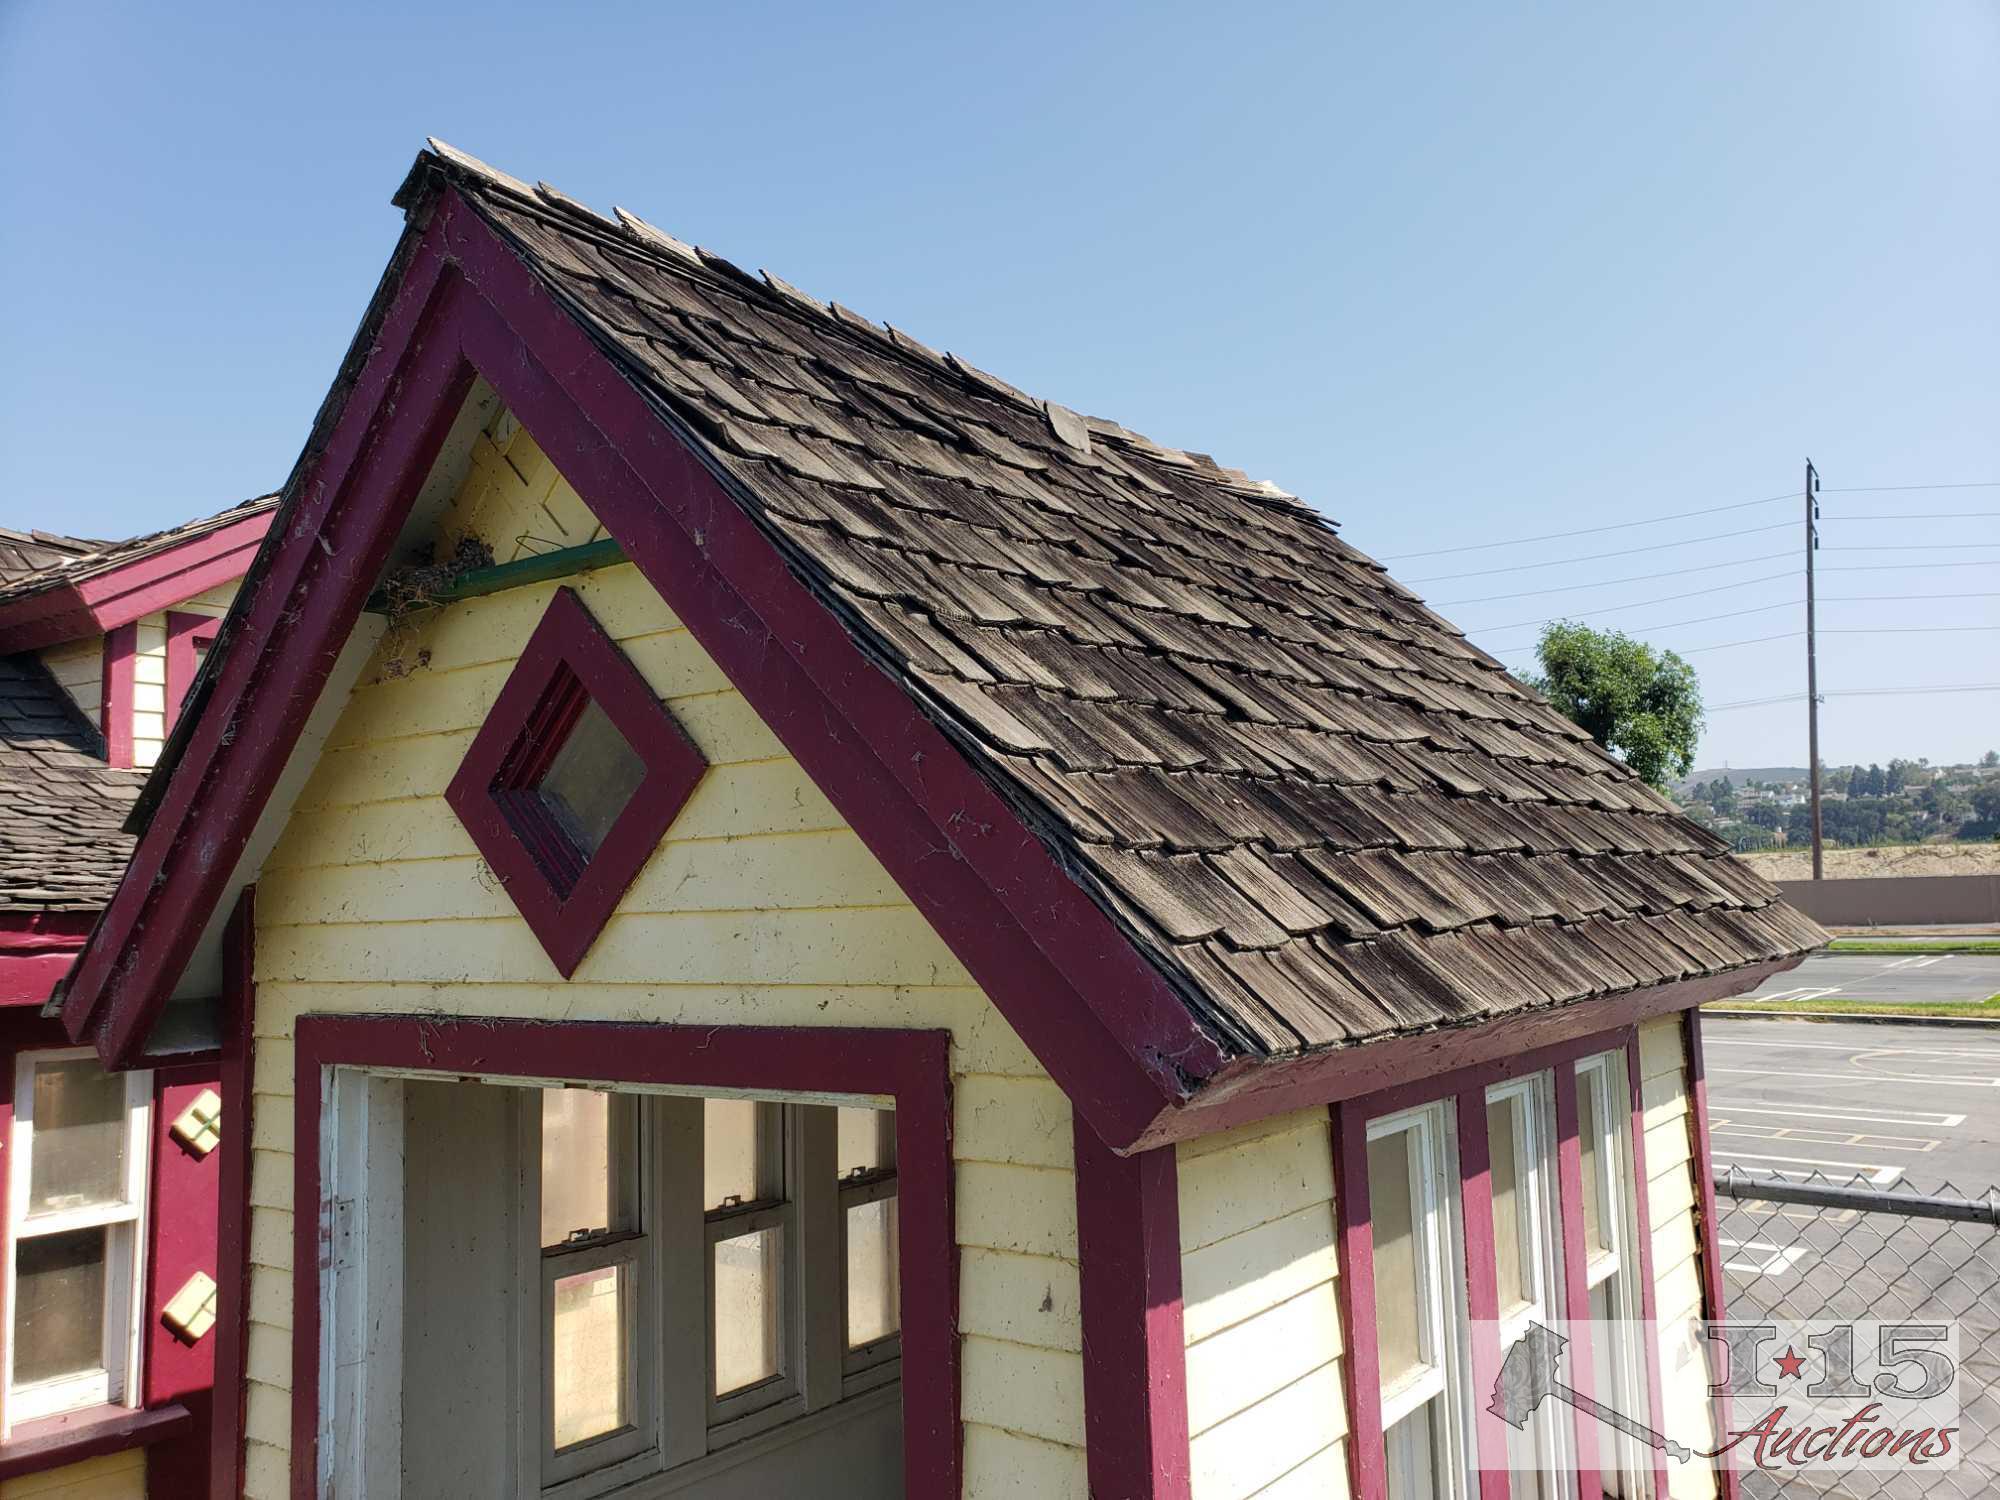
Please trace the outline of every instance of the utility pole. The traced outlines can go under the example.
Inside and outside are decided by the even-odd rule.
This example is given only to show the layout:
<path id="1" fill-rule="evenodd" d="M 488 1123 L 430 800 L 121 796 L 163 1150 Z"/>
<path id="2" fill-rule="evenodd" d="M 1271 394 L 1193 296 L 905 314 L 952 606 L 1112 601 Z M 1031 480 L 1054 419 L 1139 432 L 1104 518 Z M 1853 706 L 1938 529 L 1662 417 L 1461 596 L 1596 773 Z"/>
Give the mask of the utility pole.
<path id="1" fill-rule="evenodd" d="M 1812 862 L 1812 878 L 1817 881 L 1823 878 L 1822 780 L 1819 740 L 1815 623 L 1815 555 L 1818 544 L 1816 522 L 1818 517 L 1817 502 L 1818 476 L 1809 458 L 1806 462 L 1805 494 L 1805 572 L 1806 642 L 1809 718 L 1809 773 Z"/>

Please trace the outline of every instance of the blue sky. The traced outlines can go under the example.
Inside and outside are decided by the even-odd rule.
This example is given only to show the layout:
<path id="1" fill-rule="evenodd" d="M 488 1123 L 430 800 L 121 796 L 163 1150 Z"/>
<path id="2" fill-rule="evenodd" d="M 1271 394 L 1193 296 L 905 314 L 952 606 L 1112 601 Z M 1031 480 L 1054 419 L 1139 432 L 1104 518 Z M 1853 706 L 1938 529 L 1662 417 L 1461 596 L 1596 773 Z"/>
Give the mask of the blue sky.
<path id="1" fill-rule="evenodd" d="M 1506 661 L 1527 661 L 1536 619 L 1568 612 L 1685 649 L 1800 630 L 1797 596 L 1797 527 L 1559 566 L 1559 562 L 1798 519 L 1784 502 L 1556 542 L 1407 556 L 1796 494 L 1808 453 L 1827 484 L 1826 565 L 1955 564 L 1824 575 L 1825 628 L 2000 626 L 2000 592 L 2000 519 L 1916 520 L 1916 514 L 2000 512 L 2000 488 L 1854 494 L 1836 488 L 2000 479 L 2000 11 L 1989 4 L 1360 5 L 908 6 L 577 4 L 120 5 L 0 0 L 0 155 L 10 206 L 0 218 L 0 523 L 116 536 L 204 513 L 283 481 L 401 225 L 387 199 L 428 133 L 604 208 L 619 202 L 684 236 L 908 329 L 1031 390 L 1268 477 L 1315 503 Z M 2000 741 L 2000 693 L 1829 699 L 1822 720 L 1827 759 L 1967 758 Z M 2000 630 L 1826 637 L 1821 678 L 1828 691 L 2000 681 Z M 1802 692 L 1802 642 L 1787 640 L 1692 654 L 1712 705 Z M 1803 763 L 1803 703 L 1713 714 L 1702 764 Z"/>

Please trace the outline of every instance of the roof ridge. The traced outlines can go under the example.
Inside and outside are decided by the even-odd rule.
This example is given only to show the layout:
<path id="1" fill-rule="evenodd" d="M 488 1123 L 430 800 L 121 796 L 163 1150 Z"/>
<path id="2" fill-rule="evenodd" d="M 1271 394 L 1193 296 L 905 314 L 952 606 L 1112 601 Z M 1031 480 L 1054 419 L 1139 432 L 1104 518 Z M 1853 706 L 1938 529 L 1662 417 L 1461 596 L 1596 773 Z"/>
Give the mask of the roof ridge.
<path id="1" fill-rule="evenodd" d="M 1008 402 L 1046 421 L 1060 442 L 1087 455 L 1092 438 L 1105 439 L 1143 457 L 1175 467 L 1195 469 L 1254 503 L 1270 503 L 1308 517 L 1338 534 L 1338 522 L 1273 481 L 1249 478 L 1245 471 L 1222 465 L 1208 454 L 1164 444 L 1108 418 L 1089 416 L 1021 389 L 950 351 L 941 352 L 890 324 L 877 322 L 836 302 L 820 300 L 766 269 L 753 276 L 717 253 L 682 240 L 620 205 L 609 218 L 543 180 L 530 184 L 432 135 L 410 176 L 424 172 L 429 157 L 447 178 L 469 175 L 539 211 L 666 258 L 678 271 L 703 273 L 740 293 L 751 293 L 792 315 L 816 319 L 868 342 L 890 356 L 935 374 L 949 372 L 986 397 Z M 413 200 L 408 180 L 392 201 L 407 208 Z"/>

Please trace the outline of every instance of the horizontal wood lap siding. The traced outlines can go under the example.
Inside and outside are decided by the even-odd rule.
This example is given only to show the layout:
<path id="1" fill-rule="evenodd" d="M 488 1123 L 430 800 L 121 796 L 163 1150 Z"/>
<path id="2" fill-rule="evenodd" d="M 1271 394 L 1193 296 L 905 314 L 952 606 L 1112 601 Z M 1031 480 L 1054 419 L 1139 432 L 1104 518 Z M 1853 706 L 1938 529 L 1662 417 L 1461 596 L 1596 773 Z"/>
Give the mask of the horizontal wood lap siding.
<path id="1" fill-rule="evenodd" d="M 146 1457 L 143 1449 L 132 1449 L 0 1482 L 0 1500 L 146 1500 Z"/>
<path id="2" fill-rule="evenodd" d="M 1084 1496 L 1075 1198 L 1068 1102 L 915 908 L 637 571 L 624 565 L 454 604 L 388 634 L 351 697 L 258 883 L 245 1486 L 253 1500 L 289 1494 L 294 1024 L 301 1014 L 399 1011 L 542 1019 L 939 1029 L 950 1032 L 966 1495 Z M 563 982 L 443 801 L 443 793 L 498 686 L 558 585 L 571 587 L 709 757 L 710 770 L 570 982 Z M 445 523 L 496 540 L 592 523 L 523 431 L 473 471 Z"/>
<path id="3" fill-rule="evenodd" d="M 1644 1024 L 1638 1029 L 1638 1069 L 1642 1103 L 1663 1415 L 1668 1433 L 1698 1449 L 1712 1446 L 1713 1424 L 1706 1392 L 1708 1376 L 1695 1324 L 1703 1312 L 1697 1245 L 1696 1183 L 1691 1143 L 1687 1063 L 1682 1018 L 1675 1015 Z M 1677 1500 L 1706 1500 L 1716 1494 L 1715 1476 L 1706 1464 L 1669 1464 L 1668 1491 Z"/>
<path id="4" fill-rule="evenodd" d="M 1345 1496 L 1348 1489 L 1332 1146 L 1328 1113 L 1323 1107 L 1289 1114 L 1177 1146 L 1193 1500 L 1246 1500 L 1253 1496 Z"/>

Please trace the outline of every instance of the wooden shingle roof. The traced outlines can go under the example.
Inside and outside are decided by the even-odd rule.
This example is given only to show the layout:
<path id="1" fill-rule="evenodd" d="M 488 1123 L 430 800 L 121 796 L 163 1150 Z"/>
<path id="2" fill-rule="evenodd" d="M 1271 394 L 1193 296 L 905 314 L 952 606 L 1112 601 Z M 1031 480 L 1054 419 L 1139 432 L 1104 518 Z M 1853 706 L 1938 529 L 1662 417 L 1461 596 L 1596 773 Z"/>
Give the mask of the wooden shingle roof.
<path id="1" fill-rule="evenodd" d="M 687 246 L 623 211 L 613 220 L 455 154 L 424 156 L 401 202 L 421 204 L 423 179 L 451 181 L 642 390 L 700 444 L 792 566 L 866 650 L 955 742 L 1233 1052 L 1271 1056 L 1606 996 L 1800 954 L 1824 936 L 1745 865 L 1342 537 L 1321 513 L 1265 482 L 1036 398 L 898 331 Z"/>
<path id="2" fill-rule="evenodd" d="M 142 772 L 111 768 L 104 760 L 101 740 L 34 654 L 0 655 L 0 911 L 95 910 L 107 903 L 127 863 L 134 840 L 121 827 L 145 778 Z"/>
<path id="3" fill-rule="evenodd" d="M 67 587 L 169 550 L 248 519 L 275 511 L 279 497 L 274 493 L 252 498 L 222 511 L 149 534 L 118 541 L 86 541 L 36 532 L 23 534 L 0 529 L 0 605 L 59 587 Z M 19 566 L 9 566 L 18 557 Z"/>

